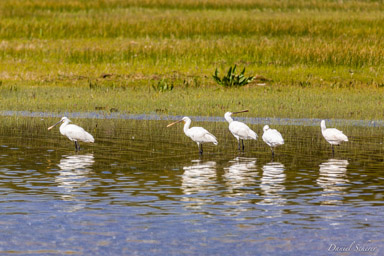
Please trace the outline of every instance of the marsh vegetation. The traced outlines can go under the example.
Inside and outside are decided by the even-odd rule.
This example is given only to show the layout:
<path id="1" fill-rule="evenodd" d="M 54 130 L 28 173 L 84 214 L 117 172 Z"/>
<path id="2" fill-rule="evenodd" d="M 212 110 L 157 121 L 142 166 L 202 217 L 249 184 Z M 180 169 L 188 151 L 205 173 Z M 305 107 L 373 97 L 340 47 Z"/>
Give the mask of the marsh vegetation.
<path id="1" fill-rule="evenodd" d="M 24 110 L 77 111 L 114 108 L 120 111 L 134 113 L 194 114 L 221 115 L 223 111 L 245 106 L 256 116 L 305 117 L 363 119 L 381 118 L 383 113 L 380 109 L 384 87 L 384 42 L 383 6 L 374 1 L 352 1 L 344 2 L 320 0 L 316 1 L 221 1 L 217 0 L 195 1 L 155 0 L 141 1 L 99 0 L 95 1 L 75 0 L 61 2 L 49 0 L 5 0 L 0 2 L 0 51 L 1 109 Z M 235 64 L 239 70 L 246 68 L 248 76 L 254 76 L 254 81 L 238 90 L 221 90 L 212 77 L 216 69 L 222 74 Z"/>

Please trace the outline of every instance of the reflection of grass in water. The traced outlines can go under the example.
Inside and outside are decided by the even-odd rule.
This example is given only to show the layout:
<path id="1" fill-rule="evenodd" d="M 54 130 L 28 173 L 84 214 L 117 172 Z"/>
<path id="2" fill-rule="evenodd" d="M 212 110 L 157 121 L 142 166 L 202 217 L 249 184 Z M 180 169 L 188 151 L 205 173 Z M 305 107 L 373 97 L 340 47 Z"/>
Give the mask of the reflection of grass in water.
<path id="1" fill-rule="evenodd" d="M 136 165 L 143 164 L 160 159 L 172 159 L 177 160 L 198 158 L 198 152 L 196 144 L 184 135 L 182 125 L 167 128 L 168 121 L 114 120 L 87 119 L 73 118 L 72 121 L 92 134 L 95 138 L 95 144 L 82 144 L 84 152 L 98 152 L 107 158 L 114 159 L 117 151 Z M 309 160 L 313 160 L 315 168 L 321 163 L 330 158 L 343 159 L 348 159 L 352 165 L 362 165 L 376 163 L 380 166 L 383 161 L 384 151 L 382 135 L 384 131 L 384 127 L 368 127 L 336 126 L 347 134 L 350 141 L 336 148 L 335 157 L 332 156 L 330 145 L 322 137 L 320 127 L 288 126 L 276 126 L 271 127 L 278 129 L 285 139 L 285 144 L 276 151 L 275 161 L 282 162 L 288 169 L 291 164 L 299 166 L 307 166 Z M 74 152 L 73 143 L 61 135 L 58 128 L 48 132 L 47 128 L 59 119 L 55 118 L 0 117 L 0 131 L 1 145 L 8 145 L 8 151 L 10 147 L 20 147 L 27 152 L 33 151 L 37 148 L 42 151 L 55 150 L 49 154 L 59 155 Z M 219 141 L 219 146 L 205 145 L 206 160 L 220 161 L 224 159 L 231 159 L 238 155 L 237 142 L 228 129 L 228 124 L 224 122 L 195 122 L 191 125 L 204 127 L 215 135 Z M 257 125 L 249 125 L 259 136 L 258 141 L 246 141 L 246 151 L 244 156 L 257 158 L 257 164 L 263 164 L 271 161 L 271 155 L 269 147 L 261 140 L 263 124 Z"/>
<path id="2" fill-rule="evenodd" d="M 99 111 L 138 114 L 181 115 L 221 116 L 227 111 L 236 111 L 249 108 L 249 113 L 240 115 L 246 117 L 270 117 L 293 118 L 359 119 L 378 120 L 382 119 L 382 111 L 377 111 L 382 102 L 382 89 L 367 88 L 363 90 L 357 89 L 333 88 L 335 89 L 286 87 L 281 86 L 271 87 L 250 87 L 238 90 L 219 90 L 211 87 L 199 88 L 184 88 L 178 87 L 167 93 L 159 93 L 148 87 L 117 87 L 113 88 L 106 85 L 91 89 L 87 86 L 77 87 L 31 87 L 20 85 L 2 85 L 0 89 L 2 97 L 0 104 L 0 110 L 21 110 L 51 112 L 66 112 Z"/>

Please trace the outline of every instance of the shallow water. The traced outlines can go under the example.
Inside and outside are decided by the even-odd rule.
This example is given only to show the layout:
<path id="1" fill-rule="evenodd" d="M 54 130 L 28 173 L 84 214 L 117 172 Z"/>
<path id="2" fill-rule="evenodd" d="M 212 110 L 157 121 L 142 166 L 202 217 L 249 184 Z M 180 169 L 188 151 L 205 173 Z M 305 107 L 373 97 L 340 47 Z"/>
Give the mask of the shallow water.
<path id="1" fill-rule="evenodd" d="M 363 255 L 382 255 L 384 251 L 384 178 L 382 174 L 384 165 L 382 129 L 346 126 L 342 128 L 351 141 L 338 147 L 334 156 L 321 135 L 319 127 L 301 126 L 277 126 L 287 143 L 276 150 L 276 156 L 272 160 L 270 150 L 261 140 L 262 125 L 251 125 L 260 137 L 257 141 L 245 142 L 245 153 L 238 153 L 236 142 L 227 129 L 227 124 L 219 122 L 194 122 L 213 132 L 220 142 L 217 147 L 208 145 L 204 147 L 204 157 L 199 157 L 197 146 L 183 134 L 181 125 L 165 128 L 167 121 L 126 121 L 118 123 L 110 120 L 100 120 L 97 125 L 80 119 L 76 122 L 93 133 L 97 141 L 92 145 L 82 143 L 80 153 L 74 153 L 74 144 L 59 134 L 58 127 L 49 133 L 43 125 L 40 130 L 1 128 L 0 133 L 0 227 L 2 231 L 0 250 L 2 254 L 49 255 L 53 254 L 110 255 L 337 255 L 335 247 L 347 247 L 346 255 L 362 255 L 361 250 L 372 250 Z"/>
<path id="2" fill-rule="evenodd" d="M 116 112 L 99 111 L 93 112 L 66 112 L 60 113 L 48 112 L 14 111 L 0 111 L 0 116 L 9 117 L 17 116 L 22 117 L 34 117 L 47 118 L 52 117 L 60 118 L 64 116 L 71 118 L 105 119 L 132 120 L 180 120 L 183 116 L 160 115 L 156 113 L 150 114 L 127 114 Z M 302 126 L 318 126 L 321 120 L 317 118 L 281 118 L 259 117 L 236 117 L 236 120 L 245 122 L 249 124 L 289 125 Z M 327 126 L 330 122 L 335 125 L 345 125 L 361 127 L 384 127 L 384 120 L 356 120 L 335 119 L 331 120 L 327 120 Z M 210 122 L 226 122 L 224 117 L 210 116 L 190 116 L 192 120 Z"/>

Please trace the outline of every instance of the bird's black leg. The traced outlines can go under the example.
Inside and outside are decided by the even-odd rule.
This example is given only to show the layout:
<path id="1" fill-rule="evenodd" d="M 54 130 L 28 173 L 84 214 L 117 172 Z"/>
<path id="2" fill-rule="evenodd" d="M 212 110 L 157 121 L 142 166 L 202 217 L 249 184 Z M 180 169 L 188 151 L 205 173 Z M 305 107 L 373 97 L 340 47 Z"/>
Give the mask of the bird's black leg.
<path id="1" fill-rule="evenodd" d="M 244 153 L 244 147 L 245 149 L 244 145 L 244 141 L 242 140 L 241 139 L 242 143 L 242 150 Z"/>
<path id="2" fill-rule="evenodd" d="M 239 138 L 238 143 L 238 150 L 241 151 L 241 143 Z"/>
<path id="3" fill-rule="evenodd" d="M 332 145 L 332 154 L 334 157 L 334 145 Z"/>
<path id="4" fill-rule="evenodd" d="M 79 143 L 76 141 L 75 142 L 75 147 L 76 151 L 79 151 L 80 149 Z"/>
<path id="5" fill-rule="evenodd" d="M 203 154 L 203 147 L 201 143 L 199 146 L 199 152 L 202 157 Z"/>
<path id="6" fill-rule="evenodd" d="M 274 159 L 274 154 L 275 156 L 274 151 L 274 150 L 271 146 L 272 156 L 272 162 Z"/>

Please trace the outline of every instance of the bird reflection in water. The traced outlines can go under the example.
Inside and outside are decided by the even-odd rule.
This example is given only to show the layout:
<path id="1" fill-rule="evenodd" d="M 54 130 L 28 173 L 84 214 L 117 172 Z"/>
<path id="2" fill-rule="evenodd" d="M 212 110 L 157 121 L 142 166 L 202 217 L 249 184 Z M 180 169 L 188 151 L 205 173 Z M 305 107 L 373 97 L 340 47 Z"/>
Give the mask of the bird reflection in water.
<path id="1" fill-rule="evenodd" d="M 60 161 L 58 165 L 60 168 L 59 175 L 55 179 L 61 194 L 61 198 L 66 201 L 79 201 L 76 196 L 82 188 L 89 186 L 89 175 L 92 170 L 91 168 L 94 163 L 94 158 L 93 154 L 86 154 L 84 155 L 76 155 L 64 156 Z M 81 204 L 77 204 L 69 211 L 73 211 L 83 207 Z"/>
<path id="2" fill-rule="evenodd" d="M 211 161 L 192 160 L 193 165 L 183 167 L 184 171 L 182 177 L 182 181 L 181 188 L 185 196 L 181 200 L 192 203 L 187 206 L 194 208 L 200 208 L 200 206 L 208 202 L 212 201 L 209 192 L 212 192 L 216 190 L 217 182 L 216 166 L 216 162 Z"/>
<path id="3" fill-rule="evenodd" d="M 230 206 L 231 210 L 226 212 L 228 215 L 233 216 L 238 215 L 242 212 L 246 211 L 249 207 L 249 204 L 252 204 L 251 200 L 255 195 L 256 183 L 256 178 L 258 175 L 256 164 L 257 159 L 255 158 L 237 157 L 229 161 L 230 166 L 224 169 L 223 179 L 224 179 L 227 188 L 228 200 L 226 200 L 225 204 Z"/>
<path id="4" fill-rule="evenodd" d="M 263 193 L 263 200 L 258 204 L 269 205 L 285 205 L 286 199 L 281 196 L 281 192 L 282 192 L 286 189 L 284 183 L 286 179 L 285 168 L 283 164 L 278 162 L 271 162 L 266 164 L 262 167 L 263 173 L 261 178 L 261 182 L 260 187 Z"/>
<path id="5" fill-rule="evenodd" d="M 230 166 L 224 169 L 224 177 L 227 186 L 230 193 L 234 195 L 244 195 L 243 190 L 237 191 L 236 190 L 244 188 L 251 186 L 254 186 L 255 182 L 255 177 L 257 177 L 256 163 L 257 159 L 255 158 L 237 157 L 230 161 L 229 162 Z"/>
<path id="6" fill-rule="evenodd" d="M 349 163 L 347 160 L 329 159 L 329 160 L 319 165 L 319 176 L 316 181 L 319 186 L 323 188 L 323 192 L 322 196 L 325 197 L 321 204 L 336 204 L 341 203 L 339 196 L 343 195 L 346 188 L 345 184 L 349 184 L 349 180 L 346 177 L 347 171 L 347 167 Z"/>

